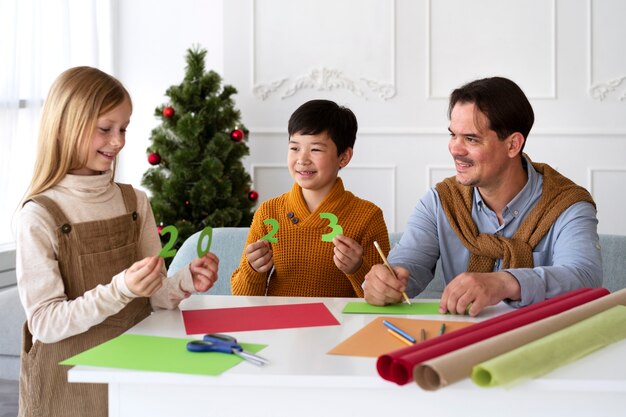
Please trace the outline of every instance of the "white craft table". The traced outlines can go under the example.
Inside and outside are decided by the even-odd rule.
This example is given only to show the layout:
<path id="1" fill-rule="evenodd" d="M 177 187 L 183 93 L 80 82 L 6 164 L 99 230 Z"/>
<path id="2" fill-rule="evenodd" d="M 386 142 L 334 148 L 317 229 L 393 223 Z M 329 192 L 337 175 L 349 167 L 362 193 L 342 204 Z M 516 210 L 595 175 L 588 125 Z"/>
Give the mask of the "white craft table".
<path id="1" fill-rule="evenodd" d="M 370 322 L 375 315 L 340 314 L 345 304 L 355 299 L 314 298 L 251 297 L 195 295 L 181 303 L 181 310 L 318 302 L 322 300 L 342 325 L 263 331 L 230 332 L 242 342 L 268 344 L 259 354 L 272 361 L 268 366 L 259 367 L 243 362 L 218 377 L 201 376 L 78 366 L 69 371 L 69 382 L 105 383 L 109 385 L 109 415 L 113 417 L 202 416 L 235 417 L 328 416 L 435 416 L 439 417 L 488 416 L 519 417 L 568 416 L 626 416 L 626 341 L 619 342 L 538 379 L 522 382 L 507 388 L 480 388 L 465 380 L 435 392 L 422 391 L 415 383 L 400 386 L 382 379 L 375 369 L 376 358 L 327 355 L 328 351 Z M 156 312 L 128 331 L 128 333 L 174 337 L 186 337 L 180 310 Z M 509 306 L 502 304 L 489 309 L 482 319 L 509 311 Z M 467 317 L 445 316 L 446 320 L 477 320 Z M 421 316 L 426 320 L 444 316 Z"/>

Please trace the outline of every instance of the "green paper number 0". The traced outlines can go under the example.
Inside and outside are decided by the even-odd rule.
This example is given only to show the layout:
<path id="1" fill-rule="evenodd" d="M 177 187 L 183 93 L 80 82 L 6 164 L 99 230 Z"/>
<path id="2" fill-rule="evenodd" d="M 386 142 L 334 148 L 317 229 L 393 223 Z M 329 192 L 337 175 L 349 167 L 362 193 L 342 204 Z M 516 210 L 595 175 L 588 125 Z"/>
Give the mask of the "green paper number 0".
<path id="1" fill-rule="evenodd" d="M 212 241 L 212 229 L 209 225 L 202 230 L 199 236 L 197 246 L 197 253 L 199 258 L 207 254 L 210 250 L 211 245 Z M 202 249 L 204 238 L 207 237 L 206 249 Z"/>

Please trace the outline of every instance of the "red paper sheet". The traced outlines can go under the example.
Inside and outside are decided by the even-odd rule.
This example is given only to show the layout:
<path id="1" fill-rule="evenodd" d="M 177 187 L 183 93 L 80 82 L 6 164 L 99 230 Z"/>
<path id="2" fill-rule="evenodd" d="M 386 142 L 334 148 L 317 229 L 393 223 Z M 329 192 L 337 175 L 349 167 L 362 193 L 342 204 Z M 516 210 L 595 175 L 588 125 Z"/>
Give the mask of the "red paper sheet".
<path id="1" fill-rule="evenodd" d="M 425 342 L 380 356 L 377 361 L 377 369 L 381 377 L 401 385 L 413 380 L 413 370 L 415 366 L 425 361 L 499 334 L 565 311 L 577 306 L 609 294 L 608 290 L 604 288 L 591 289 L 587 288 L 582 288 L 490 319 Z"/>
<path id="2" fill-rule="evenodd" d="M 323 303 L 307 303 L 305 304 L 293 304 L 245 307 L 190 310 L 181 311 L 187 335 L 195 334 L 227 332 L 307 327 L 339 325 L 337 320 Z"/>

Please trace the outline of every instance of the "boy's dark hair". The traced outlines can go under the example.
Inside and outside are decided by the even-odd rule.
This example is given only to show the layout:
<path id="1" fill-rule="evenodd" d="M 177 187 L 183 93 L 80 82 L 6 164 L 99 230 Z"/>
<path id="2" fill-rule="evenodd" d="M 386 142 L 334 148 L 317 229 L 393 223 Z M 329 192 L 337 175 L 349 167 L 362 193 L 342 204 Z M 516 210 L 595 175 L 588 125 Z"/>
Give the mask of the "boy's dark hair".
<path id="1" fill-rule="evenodd" d="M 519 86 L 511 80 L 501 77 L 493 77 L 473 81 L 453 91 L 450 97 L 448 112 L 448 118 L 450 118 L 452 110 L 457 103 L 474 103 L 477 109 L 485 115 L 489 121 L 489 128 L 495 132 L 501 141 L 513 133 L 518 132 L 526 139 L 534 123 L 534 113 L 531 105 L 526 96 Z"/>
<path id="2" fill-rule="evenodd" d="M 357 120 L 353 112 L 349 109 L 345 107 L 337 105 L 334 101 L 318 99 L 309 101 L 301 105 L 291 116 L 288 123 L 288 133 L 290 137 L 295 134 L 308 135 L 317 135 L 326 131 L 337 147 L 338 156 L 348 148 L 353 148 L 355 143 L 358 126 Z"/>

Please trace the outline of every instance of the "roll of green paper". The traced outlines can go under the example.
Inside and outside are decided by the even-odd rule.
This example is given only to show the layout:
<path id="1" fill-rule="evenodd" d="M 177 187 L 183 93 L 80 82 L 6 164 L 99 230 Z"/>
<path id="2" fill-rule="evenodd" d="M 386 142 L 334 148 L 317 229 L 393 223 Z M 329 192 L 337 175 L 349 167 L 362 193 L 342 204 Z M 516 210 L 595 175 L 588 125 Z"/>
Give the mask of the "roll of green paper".
<path id="1" fill-rule="evenodd" d="M 482 387 L 491 387 L 508 384 L 523 378 L 534 378 L 545 374 L 559 367 L 575 361 L 599 349 L 626 338 L 626 306 L 619 305 L 552 334 L 522 346 L 511 351 L 472 367 L 472 382 Z"/>

